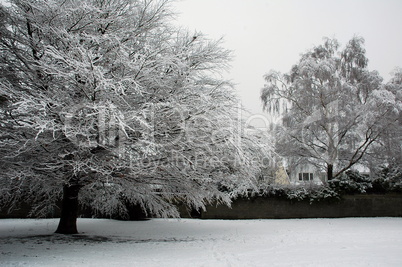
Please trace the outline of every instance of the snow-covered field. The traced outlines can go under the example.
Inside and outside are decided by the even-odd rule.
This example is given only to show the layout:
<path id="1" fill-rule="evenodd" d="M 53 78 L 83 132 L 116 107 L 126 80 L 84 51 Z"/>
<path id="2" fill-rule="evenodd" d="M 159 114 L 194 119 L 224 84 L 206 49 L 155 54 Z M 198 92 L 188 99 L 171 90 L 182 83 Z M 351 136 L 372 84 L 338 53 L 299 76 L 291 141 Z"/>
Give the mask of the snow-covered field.
<path id="1" fill-rule="evenodd" d="M 79 219 L 78 226 L 81 234 L 72 236 L 53 234 L 57 225 L 58 219 L 0 219 L 0 266 L 214 266 L 402 266 L 402 218 L 345 218 L 340 219 L 250 220 L 238 220 L 154 219 L 146 221 L 119 221 L 103 219 Z"/>

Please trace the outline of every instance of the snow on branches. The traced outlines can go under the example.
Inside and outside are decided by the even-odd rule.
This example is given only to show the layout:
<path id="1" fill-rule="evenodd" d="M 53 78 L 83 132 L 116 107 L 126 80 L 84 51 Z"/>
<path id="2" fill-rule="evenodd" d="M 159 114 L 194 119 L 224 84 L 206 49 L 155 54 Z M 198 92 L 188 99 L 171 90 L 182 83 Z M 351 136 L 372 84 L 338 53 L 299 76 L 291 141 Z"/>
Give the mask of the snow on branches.
<path id="1" fill-rule="evenodd" d="M 1 76 L 0 94 L 6 105 L 1 104 L 1 128 L 0 147 L 2 172 L 0 176 L 3 191 L 11 192 L 11 198 L 0 197 L 2 201 L 13 203 L 22 199 L 39 203 L 38 207 L 47 207 L 59 199 L 64 187 L 64 194 L 80 194 L 80 202 L 103 214 L 127 213 L 126 203 L 137 203 L 147 211 L 160 216 L 178 216 L 174 203 L 180 201 L 196 209 L 203 208 L 209 200 L 230 204 L 230 193 L 252 188 L 261 169 L 262 159 L 267 155 L 261 142 L 251 136 L 244 136 L 237 100 L 231 85 L 216 75 L 228 66 L 230 52 L 221 47 L 220 41 L 210 41 L 200 33 L 191 34 L 175 28 L 168 23 L 171 16 L 169 1 L 118 0 L 114 1 L 81 1 L 78 9 L 76 1 L 13 0 L 10 7 L 2 7 L 3 16 L 1 40 L 2 57 L 1 70 L 13 69 L 10 74 Z M 79 197 L 73 195 L 65 201 Z"/>

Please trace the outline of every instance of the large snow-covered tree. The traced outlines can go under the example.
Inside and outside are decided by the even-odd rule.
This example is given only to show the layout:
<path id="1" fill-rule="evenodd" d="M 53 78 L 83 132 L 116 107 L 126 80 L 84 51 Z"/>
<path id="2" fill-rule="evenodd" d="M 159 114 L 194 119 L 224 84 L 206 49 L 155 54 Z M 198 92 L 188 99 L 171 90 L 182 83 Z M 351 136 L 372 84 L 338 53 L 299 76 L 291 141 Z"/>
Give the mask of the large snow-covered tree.
<path id="1" fill-rule="evenodd" d="M 44 214 L 62 198 L 61 219 L 56 233 L 77 233 L 76 221 L 79 202 L 86 205 L 96 212 L 108 215 L 118 212 L 123 215 L 127 212 L 127 203 L 137 203 L 147 212 L 160 216 L 179 216 L 174 203 L 181 202 L 195 208 L 202 208 L 210 201 L 230 203 L 230 193 L 218 189 L 225 188 L 232 192 L 249 188 L 260 169 L 256 162 L 263 146 L 258 146 L 252 138 L 242 135 L 236 98 L 231 85 L 220 77 L 219 72 L 227 67 L 230 53 L 221 47 L 220 41 L 209 40 L 199 33 L 190 34 L 169 24 L 172 14 L 169 0 L 86 0 L 82 1 L 34 0 L 12 0 L 7 7 L 1 6 L 0 47 L 1 51 L 0 104 L 1 115 L 0 158 L 1 205 L 11 207 L 24 200 L 33 206 L 32 214 Z"/>
<path id="2" fill-rule="evenodd" d="M 338 40 L 327 38 L 323 44 L 315 47 L 308 52 L 302 55 L 300 61 L 294 65 L 289 73 L 283 75 L 273 70 L 265 76 L 266 83 L 261 92 L 261 98 L 266 110 L 274 114 L 280 113 L 282 120 L 277 147 L 279 154 L 290 159 L 298 158 L 306 160 L 326 170 L 328 181 L 361 162 L 374 143 L 378 141 L 388 126 L 395 123 L 401 110 L 400 100 L 396 96 L 396 92 L 386 89 L 382 84 L 382 79 L 376 71 L 371 71 L 367 69 L 368 60 L 365 55 L 364 38 L 353 37 L 340 52 Z"/>

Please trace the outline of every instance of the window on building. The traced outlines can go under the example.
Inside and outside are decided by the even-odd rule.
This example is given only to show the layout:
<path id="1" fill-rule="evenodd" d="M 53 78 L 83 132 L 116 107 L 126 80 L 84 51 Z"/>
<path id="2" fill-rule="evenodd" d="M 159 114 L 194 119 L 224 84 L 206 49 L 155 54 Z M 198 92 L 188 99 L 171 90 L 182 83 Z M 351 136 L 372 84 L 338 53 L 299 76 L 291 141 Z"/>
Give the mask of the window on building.
<path id="1" fill-rule="evenodd" d="M 299 181 L 312 181 L 314 178 L 314 174 L 312 173 L 299 173 Z"/>

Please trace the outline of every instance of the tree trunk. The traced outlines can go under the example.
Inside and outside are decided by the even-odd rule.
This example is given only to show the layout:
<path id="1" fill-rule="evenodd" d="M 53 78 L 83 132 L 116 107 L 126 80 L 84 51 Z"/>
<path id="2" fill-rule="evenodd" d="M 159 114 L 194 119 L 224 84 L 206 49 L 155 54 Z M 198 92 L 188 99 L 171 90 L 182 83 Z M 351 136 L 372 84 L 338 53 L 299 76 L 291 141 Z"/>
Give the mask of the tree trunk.
<path id="1" fill-rule="evenodd" d="M 333 166 L 332 164 L 328 164 L 327 167 L 327 181 L 329 181 L 333 179 Z"/>
<path id="2" fill-rule="evenodd" d="M 63 198 L 62 202 L 61 215 L 58 227 L 55 233 L 66 234 L 76 234 L 78 233 L 76 224 L 78 212 L 78 194 L 80 189 L 80 185 L 74 184 L 76 185 L 65 185 L 63 189 Z"/>

